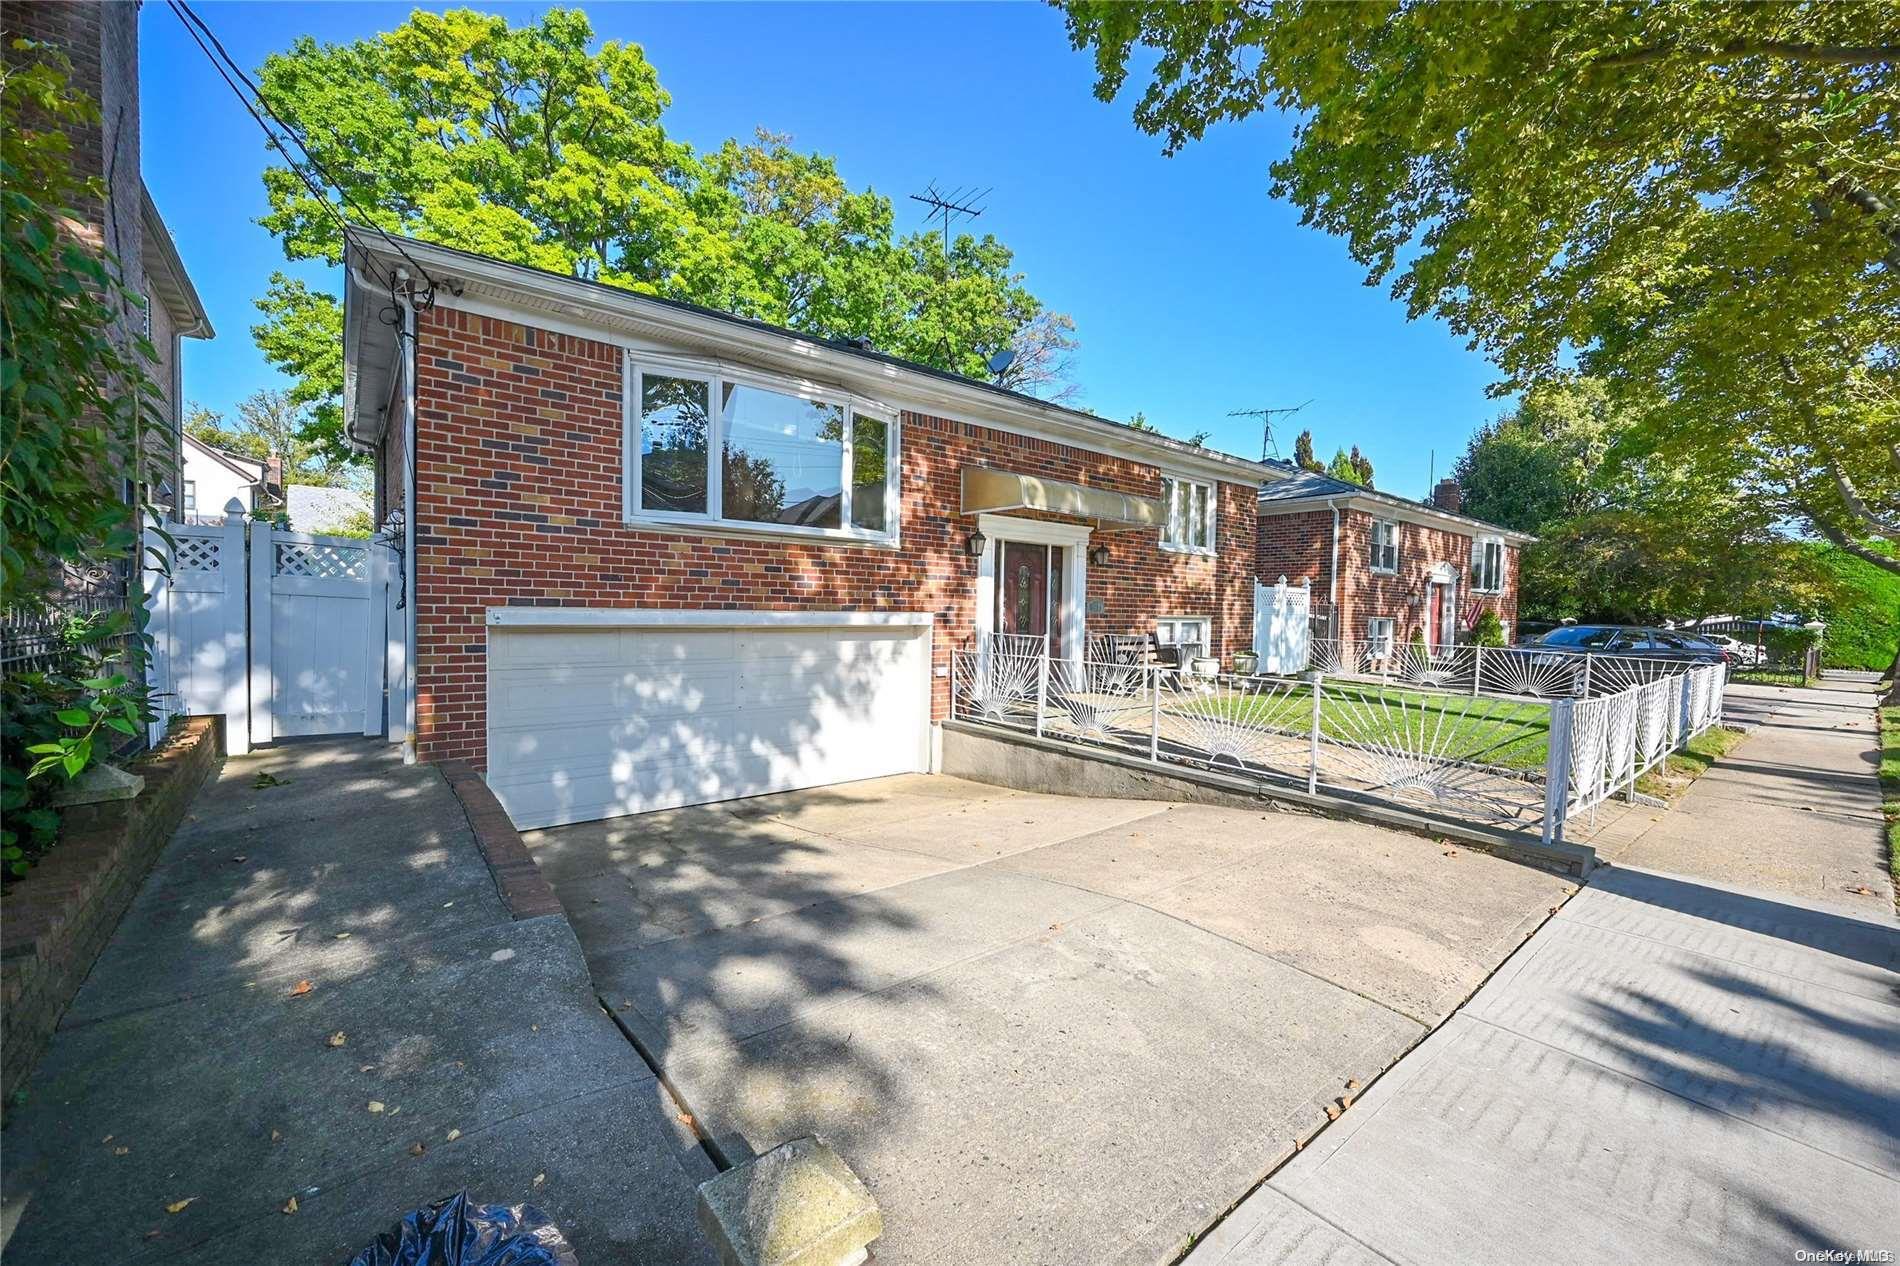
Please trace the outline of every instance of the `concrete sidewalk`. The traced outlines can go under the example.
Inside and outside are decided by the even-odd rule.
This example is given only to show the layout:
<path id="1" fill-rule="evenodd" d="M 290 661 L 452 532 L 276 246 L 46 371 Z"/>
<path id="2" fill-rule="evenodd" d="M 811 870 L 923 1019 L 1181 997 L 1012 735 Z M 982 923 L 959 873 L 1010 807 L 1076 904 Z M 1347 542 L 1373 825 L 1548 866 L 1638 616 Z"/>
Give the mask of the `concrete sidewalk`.
<path id="1" fill-rule="evenodd" d="M 1891 916 L 1895 899 L 1886 858 L 1878 767 L 1877 687 L 1872 683 L 1828 682 L 1817 688 L 1735 685 L 1728 688 L 1727 714 L 1754 727 L 1748 738 L 1708 770 L 1670 810 L 1636 811 L 1594 843 L 1601 860 L 1659 870 L 1720 885 L 1731 884 L 1827 904 L 1864 917 Z"/>
<path id="2" fill-rule="evenodd" d="M 1900 1250 L 1900 937 L 1882 864 L 1870 690 L 1835 682 L 1822 691 L 1733 687 L 1729 702 L 1760 728 L 1631 841 L 1457 1013 L 1374 1085 L 1364 1099 L 1210 1232 L 1188 1260 L 1195 1266 L 1262 1262 L 1793 1261 L 1798 1250 Z M 1633 858 L 1679 872 L 1669 875 L 1628 865 Z"/>
<path id="3" fill-rule="evenodd" d="M 1854 919 L 1814 905 L 1621 868 L 1602 870 L 1471 1002 L 1372 1087 L 1365 1098 L 1216 1227 L 1187 1259 L 1191 1266 L 1270 1262 L 1433 1263 L 1794 1261 L 1797 1249 L 1900 1249 L 1900 933 L 1890 921 Z"/>
<path id="4" fill-rule="evenodd" d="M 370 739 L 297 743 L 229 762 L 204 789 L 87 980 L 1 1135 L 9 1262 L 344 1262 L 408 1209 L 466 1188 L 478 1202 L 533 1202 L 554 1216 L 586 1263 L 710 1261 L 693 1219 L 694 1183 L 712 1174 L 650 1071 L 599 1008 L 572 932 L 560 915 L 510 919 L 457 800 L 434 768 L 402 766 L 393 748 Z"/>

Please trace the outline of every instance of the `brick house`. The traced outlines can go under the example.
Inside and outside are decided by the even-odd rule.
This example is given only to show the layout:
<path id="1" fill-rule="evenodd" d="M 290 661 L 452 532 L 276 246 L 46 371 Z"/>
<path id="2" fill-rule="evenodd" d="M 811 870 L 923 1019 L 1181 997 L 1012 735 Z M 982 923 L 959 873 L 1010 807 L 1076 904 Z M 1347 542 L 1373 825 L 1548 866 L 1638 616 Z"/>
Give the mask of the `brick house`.
<path id="1" fill-rule="evenodd" d="M 1250 646 L 1256 494 L 1271 468 L 842 343 L 466 253 L 367 233 L 352 235 L 345 306 L 346 419 L 353 441 L 376 455 L 376 521 L 398 523 L 408 599 L 388 715 L 416 760 L 469 760 L 521 825 L 574 821 L 933 767 L 934 727 L 949 714 L 954 653 L 1014 633 L 1073 660 L 1100 634 L 1152 634 L 1225 658 Z"/>
<path id="2" fill-rule="evenodd" d="M 1511 642 L 1517 618 L 1520 549 L 1536 538 L 1461 514 L 1456 481 L 1441 480 L 1431 502 L 1416 501 L 1272 462 L 1281 478 L 1265 482 L 1258 495 L 1259 522 L 1255 540 L 1256 573 L 1269 586 L 1282 577 L 1311 585 L 1315 636 L 1400 645 L 1421 634 L 1433 649 L 1462 643 L 1483 610 L 1497 613 Z"/>
<path id="3" fill-rule="evenodd" d="M 10 63 L 36 57 L 32 45 L 46 45 L 62 51 L 71 64 L 70 86 L 100 106 L 97 120 L 68 127 L 70 161 L 81 175 L 100 181 L 103 195 L 76 198 L 67 227 L 89 247 L 110 252 L 127 287 L 147 300 L 145 309 L 126 306 L 118 333 L 123 340 L 148 336 L 158 357 L 147 369 L 163 398 L 146 416 L 159 415 L 167 426 L 143 430 L 135 469 L 111 471 L 112 493 L 126 501 L 128 518 L 143 484 L 145 497 L 179 517 L 177 483 L 182 463 L 182 338 L 211 339 L 213 328 L 165 224 L 141 176 L 142 141 L 139 102 L 139 5 L 91 0 L 17 0 L 0 9 L 0 48 Z"/>

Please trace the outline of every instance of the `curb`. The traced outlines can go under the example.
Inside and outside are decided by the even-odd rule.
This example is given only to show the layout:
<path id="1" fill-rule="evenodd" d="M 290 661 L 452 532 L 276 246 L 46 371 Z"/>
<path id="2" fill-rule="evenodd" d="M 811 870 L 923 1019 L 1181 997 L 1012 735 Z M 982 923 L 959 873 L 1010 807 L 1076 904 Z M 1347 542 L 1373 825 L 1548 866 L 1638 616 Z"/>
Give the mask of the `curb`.
<path id="1" fill-rule="evenodd" d="M 565 912 L 549 883 L 541 873 L 515 827 L 479 773 L 463 760 L 438 762 L 437 768 L 459 801 L 503 903 L 515 921 Z"/>

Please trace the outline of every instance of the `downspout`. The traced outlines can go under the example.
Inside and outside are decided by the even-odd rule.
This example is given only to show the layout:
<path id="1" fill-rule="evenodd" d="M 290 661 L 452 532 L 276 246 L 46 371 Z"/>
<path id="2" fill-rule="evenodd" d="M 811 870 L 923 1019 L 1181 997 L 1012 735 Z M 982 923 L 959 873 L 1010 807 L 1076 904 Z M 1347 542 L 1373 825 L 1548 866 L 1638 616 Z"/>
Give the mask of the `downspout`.
<path id="1" fill-rule="evenodd" d="M 1332 520 L 1331 553 L 1329 567 L 1329 582 L 1328 599 L 1335 622 L 1340 620 L 1338 605 L 1338 575 L 1340 510 L 1337 502 L 1331 502 Z M 1344 636 L 1343 621 L 1335 629 L 1335 637 Z"/>
<path id="2" fill-rule="evenodd" d="M 416 368 L 417 320 L 406 270 L 396 270 L 397 297 L 403 316 L 402 330 L 404 393 L 404 477 L 403 550 L 405 609 L 404 699 L 405 713 L 403 760 L 406 765 L 417 761 L 416 700 L 417 612 L 419 605 L 416 584 L 416 431 Z"/>

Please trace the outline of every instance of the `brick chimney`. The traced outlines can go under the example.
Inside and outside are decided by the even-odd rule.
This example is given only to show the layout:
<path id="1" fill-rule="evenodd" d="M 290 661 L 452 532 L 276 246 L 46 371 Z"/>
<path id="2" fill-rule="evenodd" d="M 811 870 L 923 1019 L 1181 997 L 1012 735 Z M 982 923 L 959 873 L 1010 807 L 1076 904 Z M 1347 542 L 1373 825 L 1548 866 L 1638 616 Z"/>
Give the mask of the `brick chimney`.
<path id="1" fill-rule="evenodd" d="M 283 459 L 276 455 L 271 455 L 265 459 L 263 481 L 265 494 L 275 499 L 282 499 L 284 491 Z"/>
<path id="2" fill-rule="evenodd" d="M 1462 498 L 1460 486 L 1456 479 L 1448 477 L 1439 481 L 1433 490 L 1431 501 L 1434 506 L 1449 513 L 1457 513 L 1461 511 Z"/>

